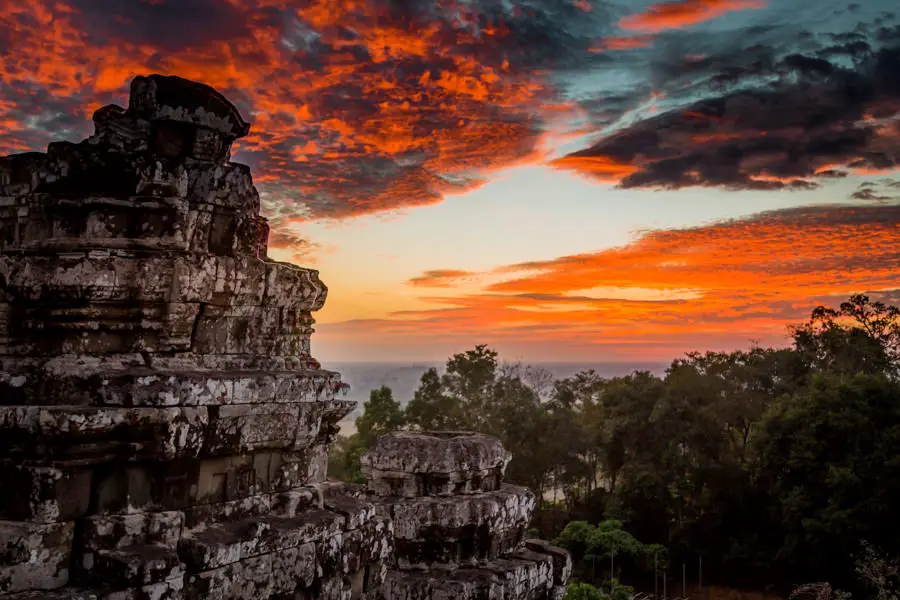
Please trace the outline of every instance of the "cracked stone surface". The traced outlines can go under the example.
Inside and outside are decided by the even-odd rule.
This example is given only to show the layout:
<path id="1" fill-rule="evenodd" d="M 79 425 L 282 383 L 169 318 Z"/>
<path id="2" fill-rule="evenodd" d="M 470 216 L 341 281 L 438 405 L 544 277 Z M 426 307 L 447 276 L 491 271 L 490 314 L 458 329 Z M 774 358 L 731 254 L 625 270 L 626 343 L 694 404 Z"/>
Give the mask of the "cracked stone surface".
<path id="1" fill-rule="evenodd" d="M 501 481 L 510 456 L 496 438 L 465 432 L 397 432 L 383 437 L 363 459 L 369 488 L 326 481 L 328 445 L 355 404 L 340 398 L 347 386 L 309 355 L 315 313 L 328 296 L 317 271 L 270 260 L 267 255 L 268 226 L 248 167 L 230 162 L 231 145 L 251 127 L 227 99 L 208 86 L 179 78 L 154 75 L 134 79 L 127 108 L 109 105 L 94 112 L 95 134 L 80 143 L 52 142 L 46 151 L 0 157 L 0 600 L 494 600 L 559 600 L 572 567 L 567 552 L 523 538 L 536 501 L 530 491 Z"/>

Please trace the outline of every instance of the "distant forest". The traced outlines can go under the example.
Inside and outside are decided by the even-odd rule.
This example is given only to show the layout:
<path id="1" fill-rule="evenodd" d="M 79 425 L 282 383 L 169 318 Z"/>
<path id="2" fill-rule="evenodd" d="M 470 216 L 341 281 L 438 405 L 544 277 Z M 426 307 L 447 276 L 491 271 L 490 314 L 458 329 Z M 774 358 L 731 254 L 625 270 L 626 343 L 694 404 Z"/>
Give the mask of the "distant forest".
<path id="1" fill-rule="evenodd" d="M 577 568 L 566 598 L 625 597 L 631 592 L 618 581 L 653 591 L 654 565 L 680 584 L 684 564 L 693 586 L 702 560 L 703 583 L 783 593 L 805 582 L 829 582 L 839 597 L 895 598 L 900 552 L 900 310 L 858 294 L 836 308 L 816 307 L 808 321 L 792 328 L 789 348 L 754 347 L 729 353 L 692 353 L 673 361 L 661 377 L 645 371 L 608 379 L 590 370 L 559 380 L 540 368 L 500 362 L 497 352 L 483 345 L 450 358 L 443 373 L 427 369 L 408 403 L 399 403 L 388 386 L 373 390 L 356 422 L 356 434 L 339 437 L 331 453 L 330 475 L 346 481 L 363 482 L 358 459 L 382 433 L 397 429 L 478 431 L 497 436 L 513 454 L 506 480 L 531 488 L 540 499 L 532 533 L 570 549 Z"/>

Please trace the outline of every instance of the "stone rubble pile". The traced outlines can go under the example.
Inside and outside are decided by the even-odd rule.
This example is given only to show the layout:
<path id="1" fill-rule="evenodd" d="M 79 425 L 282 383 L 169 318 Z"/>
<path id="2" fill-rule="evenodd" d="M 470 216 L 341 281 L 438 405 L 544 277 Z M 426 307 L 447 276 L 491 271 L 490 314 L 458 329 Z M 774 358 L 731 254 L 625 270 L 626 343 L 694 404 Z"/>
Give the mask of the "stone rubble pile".
<path id="1" fill-rule="evenodd" d="M 340 399 L 346 386 L 310 356 L 311 313 L 323 307 L 327 292 L 316 271 L 273 261 L 267 257 L 268 227 L 248 167 L 230 162 L 231 144 L 250 130 L 236 108 L 213 88 L 176 77 L 153 75 L 133 80 L 128 109 L 109 105 L 94 112 L 95 134 L 80 143 L 54 142 L 45 152 L 0 157 L 0 599 L 180 600 L 521 599 L 559 598 L 568 573 L 567 554 L 539 543 L 522 541 L 535 501 L 527 491 L 500 483 L 508 456 L 495 440 L 472 434 L 395 434 L 385 437 L 366 458 L 371 490 L 326 482 L 327 446 L 354 403 Z"/>

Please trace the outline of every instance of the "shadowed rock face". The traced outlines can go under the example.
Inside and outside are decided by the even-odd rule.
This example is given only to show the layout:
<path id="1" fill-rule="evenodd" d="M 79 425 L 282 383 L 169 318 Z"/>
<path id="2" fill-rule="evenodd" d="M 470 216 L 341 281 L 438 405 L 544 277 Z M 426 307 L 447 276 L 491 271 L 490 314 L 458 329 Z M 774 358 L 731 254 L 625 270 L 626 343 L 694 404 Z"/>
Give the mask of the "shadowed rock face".
<path id="1" fill-rule="evenodd" d="M 212 88 L 179 78 L 154 75 L 133 80 L 129 107 L 107 106 L 95 111 L 95 134 L 79 144 L 53 143 L 46 152 L 0 157 L 0 599 L 155 600 L 321 600 L 559 599 L 571 567 L 566 552 L 522 539 L 535 503 L 529 490 L 501 483 L 509 455 L 496 439 L 469 432 L 395 433 L 382 437 L 363 461 L 371 489 L 326 482 L 327 445 L 354 404 L 338 397 L 345 387 L 337 373 L 326 371 L 308 354 L 314 312 L 323 306 L 327 292 L 316 271 L 267 259 L 268 229 L 248 167 L 229 162 L 231 144 L 250 130 L 234 106 Z"/>

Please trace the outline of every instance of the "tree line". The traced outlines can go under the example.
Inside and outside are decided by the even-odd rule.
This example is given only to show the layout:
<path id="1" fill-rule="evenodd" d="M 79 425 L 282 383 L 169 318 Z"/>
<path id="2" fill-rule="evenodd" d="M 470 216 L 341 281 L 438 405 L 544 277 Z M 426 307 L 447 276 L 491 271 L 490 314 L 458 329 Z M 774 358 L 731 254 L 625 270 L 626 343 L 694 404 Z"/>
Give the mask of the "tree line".
<path id="1" fill-rule="evenodd" d="M 859 554 L 873 548 L 887 556 L 900 556 L 900 309 L 858 294 L 836 308 L 817 307 L 807 321 L 791 328 L 788 348 L 753 347 L 733 352 L 690 353 L 673 361 L 662 377 L 639 371 L 623 377 L 603 378 L 590 370 L 556 381 L 542 369 L 500 362 L 497 352 L 483 345 L 450 357 L 442 374 L 434 368 L 424 373 L 412 399 L 403 408 L 386 386 L 372 391 L 352 436 L 339 437 L 331 454 L 330 475 L 348 481 L 363 482 L 358 458 L 382 433 L 398 429 L 465 429 L 496 435 L 513 454 L 506 480 L 532 489 L 539 499 L 533 533 L 568 546 L 576 557 L 578 579 L 590 584 L 619 575 L 596 567 L 599 546 L 589 551 L 589 540 L 628 534 L 633 556 L 620 563 L 634 582 L 647 582 L 647 547 L 670 573 L 702 560 L 704 582 L 740 587 L 787 589 L 807 581 L 829 581 L 835 587 L 860 592 Z M 896 569 L 881 579 L 896 577 Z"/>

